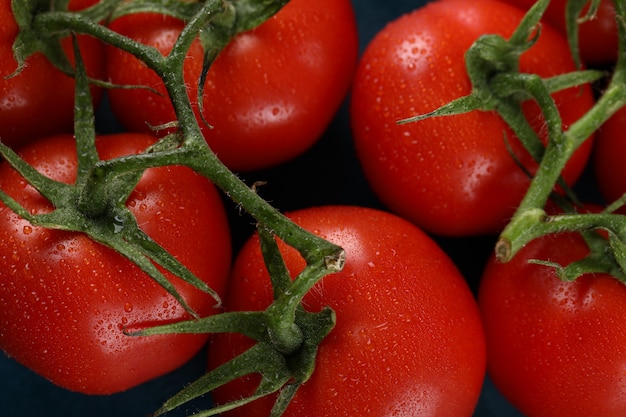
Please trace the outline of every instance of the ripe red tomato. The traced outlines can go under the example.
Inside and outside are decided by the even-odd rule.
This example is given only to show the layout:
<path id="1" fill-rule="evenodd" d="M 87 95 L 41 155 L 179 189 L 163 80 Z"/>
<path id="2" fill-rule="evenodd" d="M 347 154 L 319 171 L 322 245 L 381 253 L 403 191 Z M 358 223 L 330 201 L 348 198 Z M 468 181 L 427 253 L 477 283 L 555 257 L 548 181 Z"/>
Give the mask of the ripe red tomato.
<path id="1" fill-rule="evenodd" d="M 207 339 L 204 335 L 171 335 L 143 337 L 125 336 L 122 330 L 189 319 L 188 315 L 175 299 L 127 259 L 81 234 L 35 227 L 1 204 L 0 209 L 0 318 L 0 347 L 19 362 L 64 388 L 90 394 L 103 394 L 121 391 L 177 368 L 195 354 Z M 230 266 L 231 251 L 229 229 L 221 199 L 214 186 L 185 166 L 148 169 L 126 203 L 135 215 L 141 228 L 217 292 L 223 295 Z M 22 150 L 23 157 L 39 171 L 54 179 L 69 183 L 75 180 L 76 162 L 75 142 L 69 134 L 36 141 Z M 5 163 L 0 168 L 0 188 L 30 210 L 37 213 L 50 211 L 50 204 Z M 137 153 L 153 142 L 155 138 L 146 134 L 119 134 L 99 138 L 97 145 L 102 159 Z M 215 301 L 209 296 L 167 273 L 188 304 L 202 316 L 214 313 Z"/>
<path id="2" fill-rule="evenodd" d="M 347 259 L 344 271 L 323 278 L 303 300 L 307 310 L 318 311 L 328 304 L 336 313 L 336 326 L 321 344 L 314 374 L 300 389 L 284 415 L 304 417 L 383 416 L 399 415 L 406 416 L 438 415 L 451 417 L 472 416 L 483 382 L 485 357 L 482 328 L 474 299 L 465 281 L 447 255 L 423 232 L 408 222 L 392 214 L 372 209 L 347 206 L 324 206 L 295 211 L 289 215 L 295 222 L 346 249 Z M 246 243 L 236 259 L 225 304 L 227 311 L 266 309 L 272 299 L 272 291 L 259 248 L 258 236 Z M 244 350 L 251 344 L 243 335 L 216 335 L 209 349 L 209 364 L 214 367 Z M 255 378 L 235 381 L 214 392 L 214 398 L 221 403 L 251 392 Z M 226 414 L 234 416 L 268 416 L 273 399 L 266 398 Z M 288 270 L 295 276 L 304 266 L 304 261 L 295 250 L 279 242 Z"/>
<path id="3" fill-rule="evenodd" d="M 594 168 L 598 187 L 601 193 L 608 202 L 612 202 L 621 197 L 626 191 L 626 175 L 623 156 L 626 151 L 626 108 L 622 108 L 607 121 L 603 124 L 598 132 L 596 141 L 594 144 Z M 626 208 L 621 211 L 625 212 Z"/>
<path id="4" fill-rule="evenodd" d="M 495 0 L 443 0 L 431 3 L 390 23 L 370 43 L 360 61 L 354 83 L 351 108 L 353 131 L 357 153 L 372 189 L 389 208 L 429 231 L 445 235 L 466 235 L 494 233 L 500 230 L 512 214 L 528 187 L 529 179 L 510 154 L 507 141 L 518 159 L 532 172 L 536 165 L 500 117 L 494 113 L 474 111 L 462 115 L 433 118 L 405 125 L 396 125 L 397 120 L 432 111 L 452 100 L 470 93 L 471 85 L 466 73 L 464 55 L 472 43 L 482 34 L 494 33 L 509 37 L 524 14 L 513 6 Z M 560 33 L 546 27 L 535 45 L 521 57 L 520 70 L 546 76 L 561 74 L 575 68 L 564 38 Z M 561 112 L 565 127 L 583 115 L 593 104 L 591 88 L 568 89 L 553 96 Z M 571 184 L 579 176 L 588 158 L 591 142 L 587 141 L 577 152 L 567 166 L 562 176 Z M 524 111 L 538 133 L 546 140 L 545 123 L 536 105 L 528 101 Z"/>
<path id="5" fill-rule="evenodd" d="M 251 170 L 268 167 L 290 160 L 312 146 L 326 128 L 346 94 L 352 80 L 358 49 L 357 34 L 354 12 L 350 0 L 325 0 L 314 2 L 306 0 L 292 0 L 276 15 L 254 30 L 238 35 L 216 60 L 209 71 L 203 96 L 204 116 L 214 128 L 202 124 L 206 140 L 225 164 L 234 170 Z M 142 89 L 113 89 L 110 93 L 113 112 L 127 129 L 147 132 L 149 125 L 156 126 L 176 119 L 168 98 Z M 138 14 L 117 19 L 109 26 L 114 30 L 146 44 L 155 46 L 163 53 L 168 53 L 184 24 L 176 19 L 156 15 Z M 114 48 L 107 48 L 108 76 L 116 84 L 147 85 L 164 94 L 165 89 L 159 78 L 132 56 Z M 202 65 L 202 47 L 196 42 L 189 53 L 184 67 L 190 98 L 194 103 L 197 96 L 197 81 Z"/>
<path id="6" fill-rule="evenodd" d="M 11 78 L 4 78 L 14 72 L 18 65 L 13 57 L 12 46 L 19 31 L 11 7 L 11 0 L 0 0 L 0 54 L 3 58 L 0 62 L 0 137 L 3 143 L 12 146 L 23 144 L 35 138 L 60 133 L 69 133 L 73 131 L 74 99 L 74 80 L 55 68 L 42 53 L 36 53 L 27 59 L 26 66 L 19 75 Z M 86 36 L 78 36 L 80 50 L 88 75 L 95 79 L 104 79 L 104 50 L 102 44 L 94 38 Z M 73 10 L 78 10 L 94 4 L 97 0 L 74 0 L 70 2 Z M 67 37 L 63 42 L 66 54 L 73 60 L 73 50 L 71 38 Z M 93 87 L 92 91 L 94 104 L 99 103 L 103 89 Z"/>
<path id="7" fill-rule="evenodd" d="M 579 27 L 579 47 L 582 60 L 588 65 L 593 66 L 612 64 L 617 60 L 618 46 L 618 36 L 615 10 L 611 0 L 602 0 L 598 10 L 594 19 L 589 20 L 583 23 Z M 567 33 L 565 15 L 565 9 L 567 4 L 567 0 L 552 0 L 549 5 L 545 13 L 544 19 L 550 24 L 565 34 Z M 537 0 L 504 0 L 527 11 Z"/>
<path id="8" fill-rule="evenodd" d="M 485 327 L 487 343 L 488 371 L 497 388 L 527 417 L 575 417 L 592 416 L 615 417 L 626 415 L 626 397 L 624 389 L 624 369 L 626 362 L 626 287 L 608 274 L 587 274 L 572 282 L 561 281 L 551 267 L 528 263 L 532 259 L 547 260 L 565 265 L 582 258 L 589 252 L 581 236 L 574 234 L 558 234 L 532 241 L 508 263 L 489 262 L 484 274 L 479 291 L 479 303 Z"/>

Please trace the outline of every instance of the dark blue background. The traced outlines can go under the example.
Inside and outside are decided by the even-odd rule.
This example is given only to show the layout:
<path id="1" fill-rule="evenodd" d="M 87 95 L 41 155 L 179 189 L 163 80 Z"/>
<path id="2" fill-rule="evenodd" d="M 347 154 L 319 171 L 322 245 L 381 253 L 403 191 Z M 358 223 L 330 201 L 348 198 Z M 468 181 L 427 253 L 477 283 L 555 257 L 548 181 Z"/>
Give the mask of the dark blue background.
<path id="1" fill-rule="evenodd" d="M 170 374 L 123 393 L 110 396 L 90 396 L 69 392 L 53 385 L 0 353 L 0 417 L 61 417 L 144 417 L 155 411 L 166 398 L 203 373 L 205 364 L 204 351 L 184 367 Z M 380 207 L 378 202 L 368 189 L 352 150 L 347 108 L 345 103 L 323 138 L 307 155 L 275 169 L 241 175 L 246 181 L 267 180 L 270 184 L 262 189 L 262 195 L 282 210 L 290 210 L 315 204 L 352 204 Z M 425 3 L 425 1 L 407 0 L 354 0 L 360 32 L 361 48 L 389 21 Z M 474 290 L 486 257 L 492 249 L 493 237 L 466 240 L 438 239 L 441 244 L 450 254 L 457 263 Z M 475 417 L 521 417 L 499 394 L 487 379 Z M 232 220 L 235 237 L 235 250 L 252 231 L 249 221 L 233 216 Z M 109 113 L 106 105 L 99 111 L 98 129 L 104 133 L 120 129 Z M 167 415 L 171 416 L 186 416 L 211 404 L 207 398 Z M 334 186 L 327 187 L 331 178 Z"/>

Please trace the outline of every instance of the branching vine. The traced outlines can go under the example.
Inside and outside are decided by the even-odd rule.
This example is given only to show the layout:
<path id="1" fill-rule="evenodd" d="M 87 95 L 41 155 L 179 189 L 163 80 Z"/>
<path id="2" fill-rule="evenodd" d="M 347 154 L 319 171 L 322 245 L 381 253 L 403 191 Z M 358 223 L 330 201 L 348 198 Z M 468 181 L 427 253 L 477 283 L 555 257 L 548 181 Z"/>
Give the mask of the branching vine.
<path id="1" fill-rule="evenodd" d="M 266 378 L 253 397 L 200 414 L 212 415 L 270 393 L 281 392 L 271 415 L 281 415 L 298 388 L 312 374 L 318 345 L 334 326 L 335 315 L 329 308 L 318 313 L 308 313 L 300 302 L 311 287 L 326 275 L 341 270 L 345 261 L 343 249 L 298 226 L 268 203 L 222 164 L 204 140 L 187 93 L 183 76 L 183 63 L 192 42 L 199 38 L 205 51 L 203 75 L 199 81 L 201 91 L 205 75 L 214 59 L 236 34 L 255 27 L 280 10 L 288 2 L 260 0 L 190 2 L 167 0 L 140 0 L 129 2 L 105 0 L 82 12 L 69 12 L 65 0 L 52 2 L 14 0 L 13 5 L 21 33 L 14 46 L 15 59 L 21 64 L 33 51 L 42 51 L 68 73 L 76 77 L 75 133 L 78 158 L 78 179 L 73 186 L 54 181 L 37 172 L 8 147 L 0 144 L 0 154 L 55 207 L 47 214 L 32 215 L 2 191 L 0 200 L 34 225 L 84 233 L 128 258 L 171 293 L 197 319 L 131 335 L 137 336 L 158 333 L 200 333 L 235 332 L 247 334 L 258 341 L 255 346 L 223 367 L 216 370 L 166 403 L 159 412 L 164 412 L 180 403 L 182 397 L 187 400 L 247 373 L 260 373 Z M 255 219 L 264 242 L 262 246 L 277 290 L 275 302 L 262 312 L 225 313 L 207 318 L 198 317 L 154 264 L 161 266 L 220 301 L 217 294 L 141 230 L 132 213 L 123 205 L 143 172 L 148 168 L 180 164 L 189 167 L 216 185 Z M 66 59 L 59 59 L 60 39 L 73 34 L 89 35 L 132 54 L 141 60 L 163 80 L 177 116 L 177 130 L 140 154 L 100 161 L 95 148 L 94 114 L 89 93 L 89 84 L 76 49 L 77 61 L 74 69 Z M 186 24 L 170 53 L 164 56 L 157 50 L 114 32 L 100 23 L 118 15 L 156 10 L 183 20 Z M 287 276 L 275 241 L 276 237 L 297 249 L 308 264 L 293 281 Z"/>
<path id="2" fill-rule="evenodd" d="M 272 278 L 275 300 L 265 311 L 226 313 L 144 330 L 129 336 L 148 336 L 153 334 L 239 332 L 257 341 L 254 346 L 230 362 L 210 372 L 166 402 L 157 414 L 163 413 L 249 372 L 264 376 L 253 396 L 197 414 L 201 416 L 214 415 L 271 393 L 279 392 L 271 417 L 281 416 L 300 385 L 312 375 L 318 346 L 335 325 L 335 315 L 329 308 L 315 314 L 306 310 L 300 300 L 324 276 L 341 270 L 346 259 L 343 249 L 297 226 L 237 177 L 212 153 L 201 132 L 201 122 L 196 117 L 183 78 L 183 63 L 192 42 L 198 38 L 204 50 L 203 72 L 198 82 L 198 94 L 202 94 L 206 75 L 214 60 L 235 35 L 256 27 L 280 10 L 289 0 L 212 0 L 196 1 L 174 0 L 104 0 L 80 12 L 68 12 L 68 0 L 12 0 L 13 11 L 20 30 L 13 49 L 19 74 L 28 55 L 42 51 L 55 66 L 76 78 L 75 136 L 78 155 L 78 180 L 72 185 L 56 182 L 35 171 L 10 148 L 0 143 L 0 155 L 56 208 L 50 213 L 34 215 L 1 191 L 0 201 L 36 226 L 82 232 L 131 260 L 172 294 L 191 314 L 195 314 L 155 265 L 159 265 L 220 301 L 216 294 L 140 229 L 133 215 L 123 205 L 142 174 L 148 168 L 172 165 L 185 165 L 211 181 L 256 220 L 265 261 Z M 507 227 L 503 231 L 495 248 L 498 259 L 506 263 L 531 240 L 550 233 L 573 231 L 584 233 L 591 251 L 587 258 L 570 266 L 553 265 L 563 279 L 572 280 L 586 272 L 605 271 L 626 283 L 626 217 L 613 213 L 626 199 L 620 199 L 602 213 L 579 214 L 565 205 L 563 214 L 548 214 L 545 207 L 557 186 L 565 187 L 560 173 L 572 154 L 615 112 L 626 105 L 626 2 L 614 0 L 620 41 L 619 59 L 604 92 L 589 112 L 565 130 L 551 93 L 574 86 L 591 83 L 605 77 L 605 72 L 581 70 L 548 79 L 519 72 L 519 58 L 541 35 L 539 22 L 550 0 L 538 0 L 509 40 L 495 35 L 483 35 L 466 53 L 467 73 L 474 87 L 470 95 L 460 98 L 431 113 L 400 121 L 414 124 L 426 118 L 448 116 L 475 110 L 499 112 L 539 165 L 527 193 Z M 76 64 L 72 65 L 59 44 L 64 37 L 87 34 L 137 57 L 162 78 L 176 113 L 175 131 L 140 154 L 100 161 L 95 150 L 94 114 L 89 93 L 90 82 L 108 86 L 103 80 L 88 80 L 75 47 Z M 170 53 L 164 56 L 158 50 L 111 31 L 104 23 L 123 15 L 142 12 L 162 13 L 185 21 L 185 26 Z M 580 65 L 577 48 L 578 18 L 586 5 L 590 3 L 587 19 L 598 9 L 599 0 L 569 0 L 567 9 L 568 37 L 576 62 Z M 523 116 L 522 101 L 535 100 L 541 107 L 550 137 L 545 147 Z M 308 264 L 293 281 L 289 277 L 275 242 L 277 238 L 298 250 Z M 594 230 L 603 230 L 609 238 L 600 237 Z"/>

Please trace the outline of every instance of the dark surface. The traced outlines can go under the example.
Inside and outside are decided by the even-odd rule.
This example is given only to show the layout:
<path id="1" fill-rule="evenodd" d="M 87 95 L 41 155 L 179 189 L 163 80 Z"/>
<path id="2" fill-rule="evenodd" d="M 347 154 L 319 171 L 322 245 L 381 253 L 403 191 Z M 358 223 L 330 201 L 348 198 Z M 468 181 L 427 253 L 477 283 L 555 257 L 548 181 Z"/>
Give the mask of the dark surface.
<path id="1" fill-rule="evenodd" d="M 155 411 L 166 398 L 203 373 L 206 359 L 203 351 L 195 359 L 179 370 L 124 393 L 108 396 L 90 396 L 69 392 L 55 386 L 0 353 L 0 417 L 82 416 L 97 417 L 144 417 Z M 353 152 L 346 104 L 344 104 L 319 143 L 304 156 L 274 169 L 241 175 L 249 183 L 259 180 L 269 181 L 260 191 L 262 196 L 284 211 L 320 204 L 351 204 L 375 207 L 381 207 L 367 186 Z M 389 21 L 425 3 L 425 1 L 405 0 L 354 0 L 360 30 L 361 48 Z M 490 255 L 494 237 L 468 239 L 437 239 L 443 248 L 451 255 L 475 291 L 485 260 Z M 475 417 L 521 417 L 499 394 L 487 379 Z M 236 249 L 252 232 L 251 220 L 238 216 L 236 209 L 230 209 Z M 105 102 L 98 115 L 99 132 L 115 131 L 119 128 L 110 114 Z M 211 403 L 206 399 L 166 415 L 171 416 L 187 416 Z M 587 178 L 583 185 L 592 185 Z"/>

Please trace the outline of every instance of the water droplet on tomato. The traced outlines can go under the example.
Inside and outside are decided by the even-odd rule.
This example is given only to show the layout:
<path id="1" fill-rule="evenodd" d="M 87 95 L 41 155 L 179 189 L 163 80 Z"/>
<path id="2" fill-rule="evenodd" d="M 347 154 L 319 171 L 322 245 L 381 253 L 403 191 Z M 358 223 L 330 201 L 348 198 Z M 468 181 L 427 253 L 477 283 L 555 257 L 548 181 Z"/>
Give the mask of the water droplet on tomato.
<path id="1" fill-rule="evenodd" d="M 133 308 L 133 305 L 130 303 L 125 303 L 124 306 L 124 310 L 128 313 L 132 312 Z"/>
<path id="2" fill-rule="evenodd" d="M 31 226 L 27 225 L 23 227 L 23 232 L 25 235 L 29 235 L 31 234 L 33 230 Z"/>
<path id="3" fill-rule="evenodd" d="M 124 228 L 125 224 L 124 219 L 120 216 L 119 215 L 114 217 L 113 227 L 114 229 L 114 233 L 120 233 Z"/>

